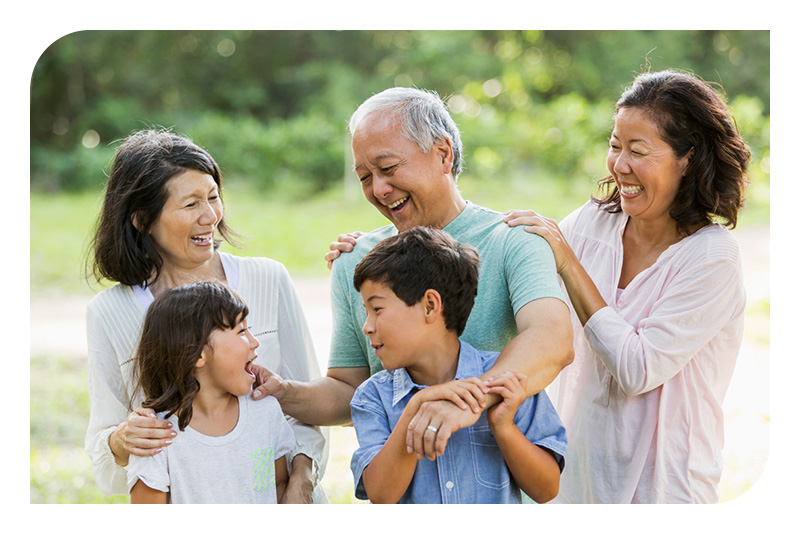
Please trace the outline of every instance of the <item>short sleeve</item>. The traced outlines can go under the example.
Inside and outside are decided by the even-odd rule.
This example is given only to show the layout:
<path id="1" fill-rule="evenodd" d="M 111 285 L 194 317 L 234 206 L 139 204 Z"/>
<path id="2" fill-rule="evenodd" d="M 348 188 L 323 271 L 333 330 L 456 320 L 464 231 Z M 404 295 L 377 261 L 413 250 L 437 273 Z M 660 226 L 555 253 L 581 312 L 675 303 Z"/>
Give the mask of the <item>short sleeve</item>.
<path id="1" fill-rule="evenodd" d="M 352 421 L 357 435 L 359 445 L 351 460 L 351 468 L 354 478 L 356 497 L 363 500 L 368 498 L 363 483 L 362 476 L 365 469 L 380 451 L 392 432 L 388 416 L 382 404 L 373 380 L 371 379 L 363 383 L 356 391 L 351 402 Z"/>
<path id="2" fill-rule="evenodd" d="M 139 480 L 152 489 L 166 493 L 170 491 L 170 480 L 168 466 L 167 452 L 164 450 L 154 456 L 144 457 L 130 456 L 127 473 L 128 493 L 132 489 L 135 484 Z"/>
<path id="3" fill-rule="evenodd" d="M 554 454 L 560 469 L 563 472 L 567 447 L 567 437 L 566 430 L 547 394 L 543 391 L 527 399 L 517 412 L 514 422 L 530 442 L 538 446 L 549 450 Z"/>
<path id="4" fill-rule="evenodd" d="M 531 302 L 543 298 L 555 298 L 566 303 L 563 292 L 560 286 L 554 257 L 551 248 L 542 237 L 525 231 L 523 227 L 514 227 L 508 234 L 506 245 L 503 250 L 505 275 L 515 316 L 523 306 Z"/>

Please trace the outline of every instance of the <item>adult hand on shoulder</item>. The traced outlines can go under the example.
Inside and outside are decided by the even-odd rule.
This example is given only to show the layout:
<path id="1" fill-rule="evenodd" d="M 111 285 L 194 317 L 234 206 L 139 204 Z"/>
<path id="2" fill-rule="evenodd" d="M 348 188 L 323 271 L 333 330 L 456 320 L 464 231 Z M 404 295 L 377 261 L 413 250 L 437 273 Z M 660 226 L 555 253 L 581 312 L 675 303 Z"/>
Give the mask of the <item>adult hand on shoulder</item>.
<path id="1" fill-rule="evenodd" d="M 509 210 L 506 214 L 503 219 L 510 227 L 524 225 L 527 232 L 539 235 L 545 239 L 551 248 L 555 258 L 557 270 L 559 274 L 566 268 L 569 262 L 576 258 L 564 237 L 556 221 L 552 219 L 544 217 L 531 210 Z"/>
<path id="2" fill-rule="evenodd" d="M 153 410 L 148 408 L 138 408 L 130 413 L 124 422 L 120 424 L 110 437 L 109 444 L 118 464 L 123 466 L 127 466 L 130 455 L 143 457 L 152 456 L 160 452 L 162 448 L 171 444 L 173 439 L 177 434 L 172 428 L 172 422 L 158 418 Z"/>
<path id="3" fill-rule="evenodd" d="M 357 231 L 345 234 L 339 234 L 337 242 L 332 242 L 329 246 L 330 251 L 325 254 L 324 258 L 330 271 L 332 264 L 335 259 L 339 257 L 342 252 L 351 252 L 356 244 L 356 240 L 365 234 L 362 232 Z"/>
<path id="4" fill-rule="evenodd" d="M 422 404 L 408 427 L 406 441 L 407 448 L 409 453 L 415 453 L 419 459 L 426 458 L 432 461 L 438 456 L 444 454 L 448 440 L 453 433 L 459 430 L 470 426 L 477 422 L 481 412 L 475 412 L 469 409 L 462 409 L 449 400 L 434 400 Z"/>
<path id="5" fill-rule="evenodd" d="M 274 397 L 279 401 L 285 396 L 288 388 L 288 382 L 278 375 L 263 367 L 256 364 L 251 364 L 251 369 L 256 378 L 252 394 L 252 398 L 257 400 L 265 398 L 270 395 Z"/>

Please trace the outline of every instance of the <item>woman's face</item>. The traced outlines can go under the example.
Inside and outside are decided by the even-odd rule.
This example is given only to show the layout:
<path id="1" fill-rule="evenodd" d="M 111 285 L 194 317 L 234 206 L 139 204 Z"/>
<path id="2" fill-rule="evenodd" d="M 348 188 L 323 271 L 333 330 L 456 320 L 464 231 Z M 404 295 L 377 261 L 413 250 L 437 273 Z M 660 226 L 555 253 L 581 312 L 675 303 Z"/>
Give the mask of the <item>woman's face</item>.
<path id="1" fill-rule="evenodd" d="M 662 139 L 657 125 L 647 113 L 637 108 L 621 108 L 617 113 L 608 151 L 607 166 L 620 192 L 622 210 L 636 220 L 660 220 L 668 216 L 689 160 L 689 155 L 676 159 L 670 146 Z"/>
<path id="2" fill-rule="evenodd" d="M 158 218 L 149 231 L 150 235 L 155 247 L 164 260 L 164 266 L 168 268 L 192 269 L 204 264 L 214 257 L 214 237 L 216 228 L 223 216 L 223 208 L 217 184 L 211 176 L 196 170 L 189 169 L 169 179 L 167 183 L 168 197 Z"/>

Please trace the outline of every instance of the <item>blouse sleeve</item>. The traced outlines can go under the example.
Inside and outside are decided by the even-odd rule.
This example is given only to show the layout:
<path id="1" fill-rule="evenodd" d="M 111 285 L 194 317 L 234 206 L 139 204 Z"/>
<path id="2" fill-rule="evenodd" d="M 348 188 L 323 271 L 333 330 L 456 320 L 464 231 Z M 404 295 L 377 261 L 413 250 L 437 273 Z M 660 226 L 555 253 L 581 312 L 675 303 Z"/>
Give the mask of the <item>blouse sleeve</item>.
<path id="1" fill-rule="evenodd" d="M 308 325 L 296 290 L 286 269 L 282 266 L 278 308 L 279 322 L 278 332 L 281 351 L 281 367 L 278 373 L 285 378 L 305 382 L 320 378 L 320 371 Z M 328 450 L 327 428 L 308 425 L 289 417 L 289 422 L 295 434 L 297 444 L 290 454 L 292 458 L 298 454 L 304 454 L 313 460 L 316 467 L 316 484 L 321 480 L 327 464 Z"/>
<path id="2" fill-rule="evenodd" d="M 108 329 L 97 301 L 89 302 L 86 318 L 88 351 L 88 375 L 90 402 L 90 418 L 85 440 L 85 449 L 91 460 L 96 483 L 103 493 L 109 495 L 128 493 L 126 469 L 116 463 L 108 442 L 109 437 L 119 423 L 125 420 L 129 412 L 127 405 L 126 389 L 115 352 L 109 337 Z"/>
<path id="3" fill-rule="evenodd" d="M 630 396 L 646 393 L 660 386 L 673 377 L 738 313 L 743 309 L 744 297 L 741 266 L 737 253 L 725 258 L 712 254 L 699 258 L 689 267 L 681 270 L 664 289 L 663 294 L 655 300 L 649 314 L 635 325 L 629 325 L 613 308 L 605 307 L 595 313 L 585 325 L 584 334 L 589 344 L 618 383 L 623 392 Z"/>

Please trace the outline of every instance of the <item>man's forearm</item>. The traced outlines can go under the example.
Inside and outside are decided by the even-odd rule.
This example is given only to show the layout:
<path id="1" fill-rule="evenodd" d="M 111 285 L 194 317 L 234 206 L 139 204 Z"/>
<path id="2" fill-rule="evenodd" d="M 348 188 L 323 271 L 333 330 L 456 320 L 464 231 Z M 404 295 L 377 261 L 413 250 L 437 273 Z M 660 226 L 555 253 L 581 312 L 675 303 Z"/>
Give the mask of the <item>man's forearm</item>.
<path id="1" fill-rule="evenodd" d="M 287 381 L 287 392 L 280 401 L 281 407 L 285 413 L 307 424 L 317 426 L 332 426 L 350 423 L 350 408 L 349 404 L 355 391 L 354 387 L 344 382 L 328 377 L 323 377 L 310 382 Z"/>
<path id="2" fill-rule="evenodd" d="M 550 302 L 533 301 L 538 307 L 529 309 L 530 304 L 518 312 L 518 322 L 528 320 L 519 326 L 520 333 L 503 349 L 494 365 L 480 378 L 488 378 L 508 371 L 521 373 L 527 376 L 527 395 L 533 395 L 545 389 L 572 360 L 574 356 L 572 341 L 573 334 L 568 309 L 562 302 L 555 299 L 546 299 Z M 487 404 L 496 404 L 487 395 Z"/>
<path id="3" fill-rule="evenodd" d="M 337 368 L 329 369 L 327 376 L 308 382 L 287 380 L 286 392 L 280 399 L 281 407 L 285 413 L 307 424 L 317 426 L 331 426 L 348 424 L 351 422 L 350 403 L 356 388 L 369 377 L 369 367 L 355 367 L 353 368 Z"/>

